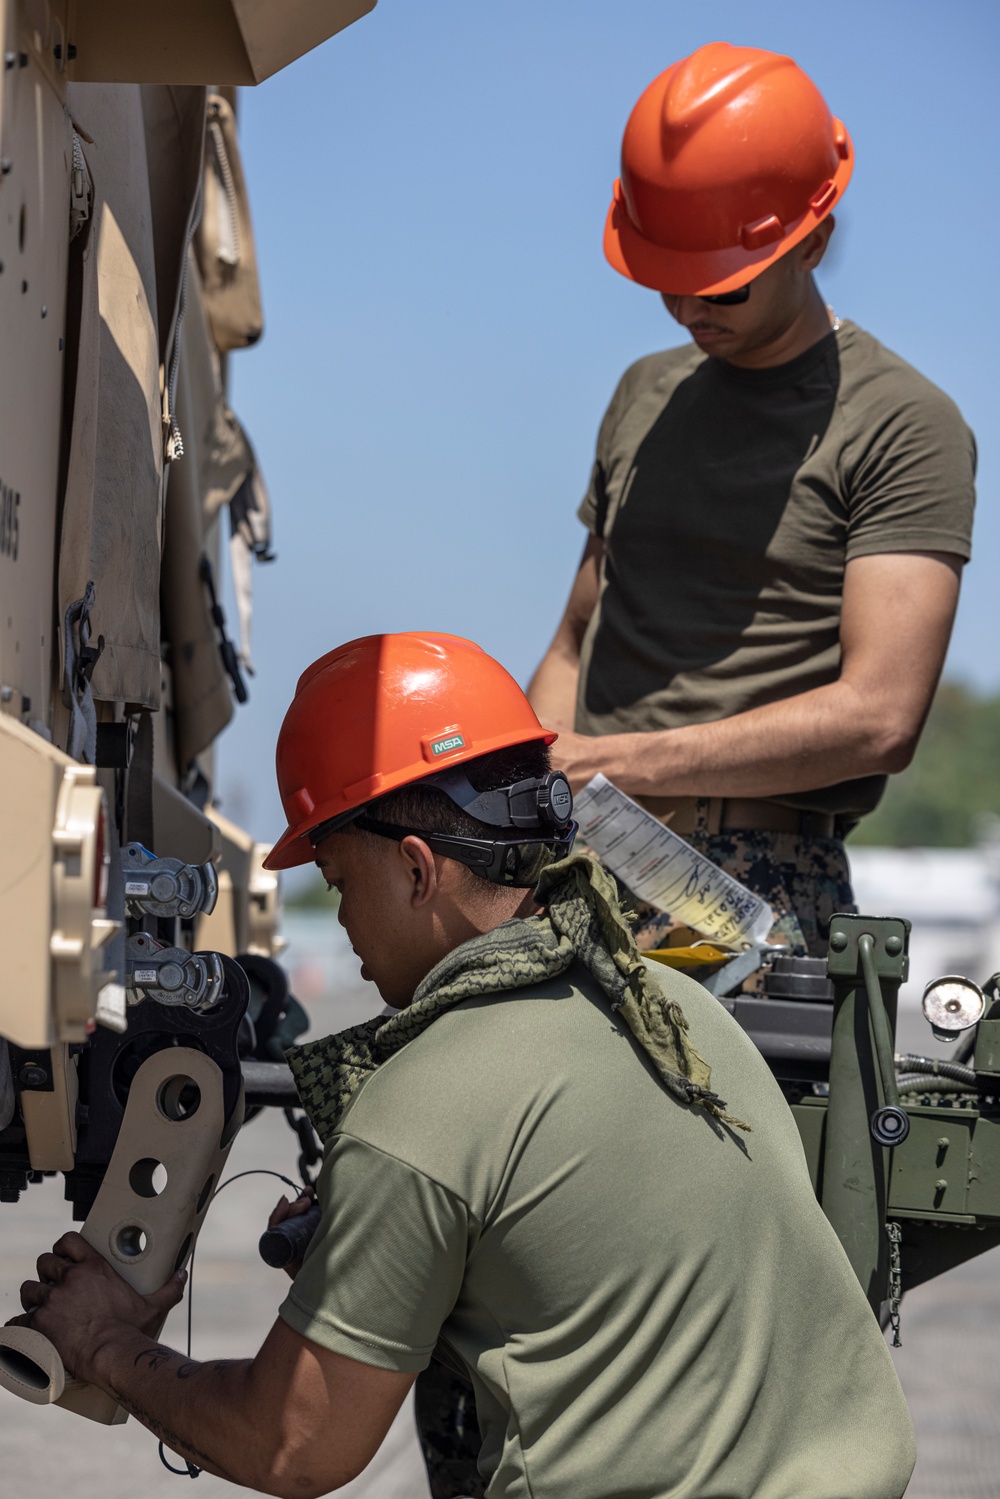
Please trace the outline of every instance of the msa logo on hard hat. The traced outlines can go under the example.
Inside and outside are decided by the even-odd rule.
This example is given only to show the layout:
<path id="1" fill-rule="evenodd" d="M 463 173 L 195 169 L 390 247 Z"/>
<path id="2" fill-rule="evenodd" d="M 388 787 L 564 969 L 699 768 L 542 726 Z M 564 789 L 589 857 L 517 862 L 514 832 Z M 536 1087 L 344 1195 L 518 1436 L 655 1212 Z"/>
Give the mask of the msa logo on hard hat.
<path id="1" fill-rule="evenodd" d="M 448 752 L 457 748 L 464 748 L 465 744 L 463 736 L 459 733 L 454 733 L 440 739 L 430 741 L 430 750 L 435 757 Z"/>
<path id="2" fill-rule="evenodd" d="M 437 733 L 421 738 L 420 742 L 422 757 L 431 764 L 459 750 L 467 751 L 470 743 L 466 738 L 461 723 L 442 724 Z"/>

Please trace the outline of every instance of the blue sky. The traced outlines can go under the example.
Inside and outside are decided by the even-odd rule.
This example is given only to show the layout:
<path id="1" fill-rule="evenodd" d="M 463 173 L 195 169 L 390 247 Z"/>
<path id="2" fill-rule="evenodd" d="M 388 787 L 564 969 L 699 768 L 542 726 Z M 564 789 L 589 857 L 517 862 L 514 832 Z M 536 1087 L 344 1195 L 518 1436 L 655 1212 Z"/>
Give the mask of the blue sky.
<path id="1" fill-rule="evenodd" d="M 283 825 L 273 780 L 273 744 L 300 670 L 345 638 L 383 630 L 433 628 L 471 636 L 526 681 L 556 626 L 584 538 L 573 513 L 587 482 L 598 421 L 622 370 L 638 356 L 681 340 L 656 297 L 619 278 L 602 260 L 601 235 L 625 122 L 638 93 L 669 63 L 707 41 L 721 39 L 790 53 L 811 75 L 854 138 L 858 164 L 820 280 L 827 299 L 942 386 L 958 403 L 980 441 L 980 513 L 948 670 L 983 688 L 1000 688 L 995 602 L 998 541 L 997 349 L 1000 318 L 996 89 L 1000 9 L 986 0 L 880 0 L 829 7 L 777 0 L 702 0 L 698 6 L 639 0 L 381 0 L 373 14 L 241 99 L 241 124 L 264 292 L 266 331 L 260 346 L 232 357 L 232 404 L 254 440 L 273 499 L 277 562 L 256 572 L 255 680 L 219 750 L 225 810 L 260 837 L 274 838 Z"/>

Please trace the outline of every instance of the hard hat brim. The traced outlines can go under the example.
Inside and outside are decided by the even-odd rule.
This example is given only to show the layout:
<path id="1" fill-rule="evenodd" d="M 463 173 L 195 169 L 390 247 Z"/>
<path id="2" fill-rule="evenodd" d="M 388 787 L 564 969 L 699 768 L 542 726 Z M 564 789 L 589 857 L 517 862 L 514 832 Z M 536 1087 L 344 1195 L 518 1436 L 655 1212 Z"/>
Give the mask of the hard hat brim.
<path id="1" fill-rule="evenodd" d="M 847 153 L 832 180 L 835 194 L 820 214 L 810 208 L 778 241 L 752 252 L 738 245 L 719 250 L 687 251 L 668 249 L 649 240 L 634 226 L 622 201 L 616 196 L 607 213 L 603 242 L 604 254 L 611 266 L 623 276 L 647 288 L 673 296 L 705 296 L 726 293 L 749 283 L 810 234 L 836 208 L 853 173 L 854 148 L 845 131 Z"/>

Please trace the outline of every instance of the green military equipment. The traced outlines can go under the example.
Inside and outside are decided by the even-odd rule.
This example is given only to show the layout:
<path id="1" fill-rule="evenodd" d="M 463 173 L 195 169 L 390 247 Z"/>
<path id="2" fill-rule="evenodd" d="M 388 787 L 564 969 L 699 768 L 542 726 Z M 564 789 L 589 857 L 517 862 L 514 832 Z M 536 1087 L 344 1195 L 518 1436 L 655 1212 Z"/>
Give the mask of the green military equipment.
<path id="1" fill-rule="evenodd" d="M 745 993 L 737 956 L 704 980 L 760 1048 L 785 1093 L 799 1129 L 813 1186 L 876 1313 L 897 1301 L 901 1293 L 1000 1243 L 1000 974 L 981 988 L 967 978 L 948 974 L 926 988 L 922 1009 L 936 1037 L 957 1043 L 954 1061 L 894 1053 L 898 992 L 907 977 L 910 923 L 898 918 L 843 914 L 832 917 L 828 959 L 801 957 L 762 948 L 757 990 Z"/>
<path id="2" fill-rule="evenodd" d="M 871 1302 L 876 1306 L 884 1299 L 887 1268 L 887 1244 L 883 1227 L 887 1196 L 887 1124 L 895 1124 L 895 1138 L 904 1138 L 908 1127 L 905 1114 L 899 1111 L 892 1048 L 898 988 L 906 974 L 908 923 L 886 919 L 875 922 L 841 915 L 832 922 L 828 969 L 834 992 L 828 1114 L 824 1142 L 821 1201 Z"/>
<path id="3" fill-rule="evenodd" d="M 828 972 L 832 987 L 828 1085 L 781 1079 L 798 1124 L 816 1192 L 876 1312 L 895 1295 L 1000 1244 L 1000 1002 L 994 999 L 975 1029 L 974 1066 L 892 1054 L 898 991 L 907 974 L 909 923 L 895 918 L 839 915 L 832 920 Z M 976 986 L 949 977 L 940 984 Z"/>

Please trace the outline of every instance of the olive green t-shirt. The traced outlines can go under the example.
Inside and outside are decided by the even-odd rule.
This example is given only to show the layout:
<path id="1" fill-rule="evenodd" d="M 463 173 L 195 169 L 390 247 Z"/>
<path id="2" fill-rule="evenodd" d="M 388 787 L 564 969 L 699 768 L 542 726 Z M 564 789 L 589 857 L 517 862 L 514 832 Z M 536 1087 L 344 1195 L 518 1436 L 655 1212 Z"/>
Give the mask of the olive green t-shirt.
<path id="1" fill-rule="evenodd" d="M 712 1084 L 753 1131 L 741 1137 L 672 1097 L 582 966 L 536 988 L 473 999 L 453 1008 L 381 1066 L 356 1096 L 331 1143 L 318 1186 L 324 1216 L 280 1315 L 306 1338 L 362 1363 L 397 1371 L 420 1371 L 436 1347 L 472 1378 L 482 1436 L 480 1468 L 498 1499 L 899 1499 L 915 1461 L 911 1423 L 886 1345 L 840 1245 L 814 1198 L 794 1120 L 760 1054 L 719 1003 L 691 980 L 650 965 L 655 977 L 685 1006 L 695 1043 L 712 1065 Z"/>
<path id="2" fill-rule="evenodd" d="M 951 399 L 861 329 L 847 322 L 796 359 L 775 369 L 745 370 L 705 356 L 692 344 L 642 358 L 623 376 L 602 423 L 591 484 L 578 514 L 607 543 L 600 598 L 582 644 L 576 730 L 592 735 L 661 729 L 718 720 L 831 683 L 840 669 L 839 629 L 845 564 L 857 556 L 923 549 L 970 557 L 975 449 L 972 435 Z M 773 800 L 813 809 L 859 815 L 876 805 L 885 781 L 877 776 Z"/>

